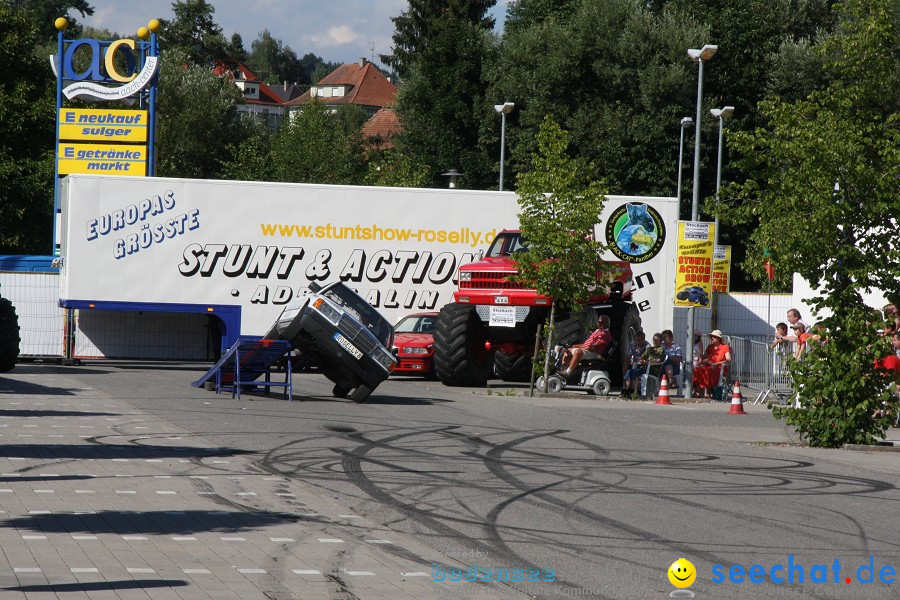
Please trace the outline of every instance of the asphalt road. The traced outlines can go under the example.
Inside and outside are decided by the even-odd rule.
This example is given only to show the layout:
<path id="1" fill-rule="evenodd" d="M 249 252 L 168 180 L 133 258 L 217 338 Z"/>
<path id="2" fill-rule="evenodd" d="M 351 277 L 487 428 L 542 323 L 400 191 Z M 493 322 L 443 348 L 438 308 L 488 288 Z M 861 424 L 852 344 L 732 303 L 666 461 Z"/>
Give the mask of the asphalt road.
<path id="1" fill-rule="evenodd" d="M 554 398 L 528 398 L 521 389 L 501 387 L 494 390 L 450 388 L 413 378 L 393 378 L 380 386 L 366 405 L 330 398 L 331 383 L 315 373 L 295 376 L 295 401 L 245 396 L 239 401 L 188 385 L 206 369 L 199 365 L 89 363 L 63 369 L 68 376 L 222 447 L 251 452 L 247 458 L 266 471 L 291 477 L 316 493 L 441 552 L 448 559 L 441 569 L 540 568 L 542 581 L 552 571 L 554 580 L 510 584 L 532 598 L 662 598 L 677 590 L 666 577 L 670 564 L 684 556 L 697 568 L 697 579 L 688 589 L 698 598 L 900 598 L 900 593 L 887 565 L 900 573 L 900 493 L 897 489 L 900 453 L 810 449 L 793 446 L 791 434 L 762 407 L 747 405 L 748 416 L 729 415 L 727 404 L 683 404 L 667 408 L 649 403 L 599 399 L 583 394 Z M 462 589 L 460 598 L 477 598 L 477 585 Z M 873 583 L 866 582 L 870 557 L 874 564 Z"/>

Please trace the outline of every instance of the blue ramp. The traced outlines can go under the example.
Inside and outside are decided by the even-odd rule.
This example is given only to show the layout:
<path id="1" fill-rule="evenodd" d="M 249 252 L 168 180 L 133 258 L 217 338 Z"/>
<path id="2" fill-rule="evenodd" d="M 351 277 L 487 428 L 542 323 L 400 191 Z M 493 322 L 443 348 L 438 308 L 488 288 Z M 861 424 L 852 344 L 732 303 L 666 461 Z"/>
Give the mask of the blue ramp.
<path id="1" fill-rule="evenodd" d="M 285 399 L 292 400 L 292 379 L 291 360 L 286 360 L 285 378 L 284 382 L 271 382 L 271 369 L 273 365 L 292 350 L 290 343 L 284 340 L 264 339 L 258 336 L 239 336 L 237 340 L 213 367 L 197 380 L 191 383 L 195 387 L 203 387 L 208 381 L 215 380 L 216 392 L 231 391 L 233 397 L 240 399 L 241 387 L 264 387 L 267 393 L 269 387 L 283 387 Z"/>

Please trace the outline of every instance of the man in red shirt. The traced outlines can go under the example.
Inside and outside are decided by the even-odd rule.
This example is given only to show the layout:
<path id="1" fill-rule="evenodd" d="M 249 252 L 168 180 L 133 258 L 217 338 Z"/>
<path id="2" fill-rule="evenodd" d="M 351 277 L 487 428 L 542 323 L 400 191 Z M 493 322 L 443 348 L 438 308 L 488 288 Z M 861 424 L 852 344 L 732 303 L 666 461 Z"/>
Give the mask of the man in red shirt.
<path id="1" fill-rule="evenodd" d="M 582 344 L 577 344 L 566 350 L 563 358 L 563 362 L 571 355 L 568 368 L 558 372 L 562 377 L 568 377 L 582 359 L 592 359 L 601 358 L 603 354 L 612 342 L 612 336 L 609 330 L 610 320 L 607 315 L 600 315 L 598 318 L 598 329 L 593 332 Z"/>

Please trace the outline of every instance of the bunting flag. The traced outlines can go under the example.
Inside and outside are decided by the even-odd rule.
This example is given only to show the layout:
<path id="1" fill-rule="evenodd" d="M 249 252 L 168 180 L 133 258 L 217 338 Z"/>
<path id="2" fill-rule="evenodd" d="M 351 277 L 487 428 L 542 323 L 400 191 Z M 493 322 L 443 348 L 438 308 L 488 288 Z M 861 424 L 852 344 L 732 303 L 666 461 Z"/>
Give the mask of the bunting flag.
<path id="1" fill-rule="evenodd" d="M 764 259 L 763 265 L 766 271 L 769 281 L 774 281 L 775 277 L 775 271 L 774 267 L 768 259 Z"/>

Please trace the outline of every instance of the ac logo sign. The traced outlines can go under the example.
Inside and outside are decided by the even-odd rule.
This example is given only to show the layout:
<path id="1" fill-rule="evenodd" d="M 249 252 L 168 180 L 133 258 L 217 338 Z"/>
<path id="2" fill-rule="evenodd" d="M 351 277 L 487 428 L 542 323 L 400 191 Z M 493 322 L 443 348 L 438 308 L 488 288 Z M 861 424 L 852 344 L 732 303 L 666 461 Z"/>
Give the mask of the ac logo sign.
<path id="1" fill-rule="evenodd" d="M 64 82 L 74 82 L 62 89 L 68 99 L 80 97 L 90 100 L 117 100 L 133 95 L 150 83 L 158 68 L 158 57 L 152 52 L 147 52 L 154 42 L 138 42 L 128 38 L 111 41 L 103 41 L 91 39 L 79 39 L 66 42 L 67 46 L 62 56 L 61 73 Z M 55 75 L 59 76 L 59 57 L 53 54 L 51 61 Z M 85 57 L 88 57 L 87 67 L 80 71 L 76 67 L 76 62 L 83 65 Z M 149 33 L 145 28 L 141 28 L 140 35 Z M 99 84 L 125 84 L 113 87 Z M 158 22 L 151 22 L 151 26 L 158 26 Z"/>

